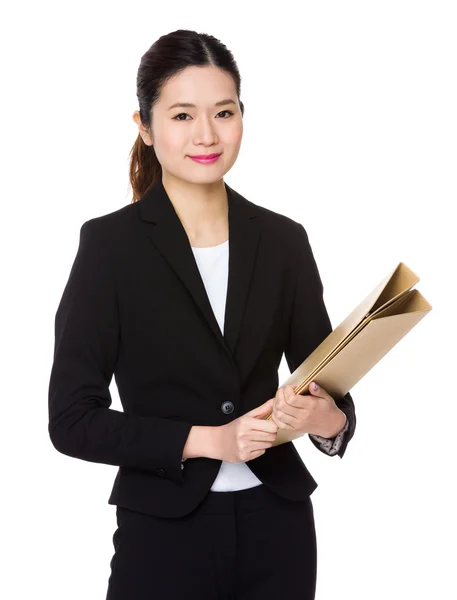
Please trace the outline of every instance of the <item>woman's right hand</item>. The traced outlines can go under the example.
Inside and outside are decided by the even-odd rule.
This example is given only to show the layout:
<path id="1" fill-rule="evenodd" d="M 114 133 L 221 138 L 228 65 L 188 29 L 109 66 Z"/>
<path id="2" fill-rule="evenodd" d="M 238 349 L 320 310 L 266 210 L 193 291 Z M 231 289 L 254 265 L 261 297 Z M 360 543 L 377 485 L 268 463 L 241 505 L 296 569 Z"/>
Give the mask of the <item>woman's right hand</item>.
<path id="1" fill-rule="evenodd" d="M 263 418 L 272 413 L 274 398 L 270 400 L 249 412 L 226 424 L 216 428 L 217 432 L 216 456 L 214 458 L 232 463 L 239 462 L 246 462 L 254 459 L 265 453 L 266 449 L 270 448 L 275 440 L 278 427 L 273 420 L 266 420 Z"/>

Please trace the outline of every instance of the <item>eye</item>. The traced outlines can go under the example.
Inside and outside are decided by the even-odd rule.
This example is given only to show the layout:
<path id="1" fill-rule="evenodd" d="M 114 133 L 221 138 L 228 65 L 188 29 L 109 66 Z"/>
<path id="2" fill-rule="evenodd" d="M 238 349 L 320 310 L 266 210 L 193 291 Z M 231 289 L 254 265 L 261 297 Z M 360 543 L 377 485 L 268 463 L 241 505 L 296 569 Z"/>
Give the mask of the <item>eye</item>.
<path id="1" fill-rule="evenodd" d="M 175 120 L 181 121 L 182 120 L 187 120 L 185 119 L 181 119 L 177 118 L 183 115 L 185 115 L 190 116 L 186 113 L 181 113 L 172 118 Z"/>
<path id="2" fill-rule="evenodd" d="M 188 119 L 181 119 L 177 117 L 186 116 L 191 116 L 187 114 L 189 113 L 180 113 L 174 117 L 172 118 L 175 120 L 180 121 L 184 121 Z M 232 111 L 228 110 L 225 110 L 221 111 L 217 114 L 228 113 L 229 116 L 232 116 L 234 113 Z M 226 118 L 228 118 L 227 116 Z"/>
<path id="3" fill-rule="evenodd" d="M 232 111 L 228 110 L 224 110 L 219 113 L 218 114 L 224 113 L 228 113 L 229 115 L 230 116 L 234 114 Z"/>

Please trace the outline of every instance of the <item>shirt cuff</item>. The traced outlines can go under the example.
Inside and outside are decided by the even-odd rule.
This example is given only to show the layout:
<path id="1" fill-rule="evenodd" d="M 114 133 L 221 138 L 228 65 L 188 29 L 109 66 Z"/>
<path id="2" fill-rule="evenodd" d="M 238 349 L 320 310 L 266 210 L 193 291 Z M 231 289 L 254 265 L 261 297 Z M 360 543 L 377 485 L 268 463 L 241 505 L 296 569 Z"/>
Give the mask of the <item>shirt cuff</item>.
<path id="1" fill-rule="evenodd" d="M 342 430 L 333 438 L 326 438 L 313 434 L 309 435 L 320 444 L 321 449 L 330 455 L 336 454 L 339 450 L 343 441 L 344 435 L 349 427 L 349 420 L 346 416 L 346 423 Z"/>

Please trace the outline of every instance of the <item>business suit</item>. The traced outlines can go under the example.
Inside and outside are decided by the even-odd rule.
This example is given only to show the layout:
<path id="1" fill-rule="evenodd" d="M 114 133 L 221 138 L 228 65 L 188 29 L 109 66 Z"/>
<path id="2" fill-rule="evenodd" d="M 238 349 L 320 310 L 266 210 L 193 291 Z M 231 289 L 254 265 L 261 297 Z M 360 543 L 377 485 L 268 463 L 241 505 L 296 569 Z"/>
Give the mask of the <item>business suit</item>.
<path id="1" fill-rule="evenodd" d="M 248 201 L 225 183 L 229 204 L 229 274 L 224 335 L 218 326 L 193 257 L 188 238 L 160 179 L 135 203 L 82 224 L 79 247 L 55 317 L 55 351 L 49 386 L 49 432 L 53 445 L 63 454 L 119 467 L 108 503 L 158 517 L 181 517 L 191 512 L 203 500 L 218 472 L 221 461 L 203 457 L 187 460 L 181 469 L 182 452 L 192 425 L 221 426 L 274 397 L 278 386 L 278 369 L 283 353 L 292 372 L 332 330 L 322 296 L 323 288 L 304 227 L 295 221 Z M 318 486 L 291 442 L 268 449 L 265 454 L 247 463 L 258 478 L 273 492 L 288 500 L 305 501 Z M 356 427 L 354 403 L 349 393 L 334 400 L 348 418 L 349 428 L 338 454 L 342 458 Z M 109 385 L 114 374 L 124 411 L 112 411 Z"/>

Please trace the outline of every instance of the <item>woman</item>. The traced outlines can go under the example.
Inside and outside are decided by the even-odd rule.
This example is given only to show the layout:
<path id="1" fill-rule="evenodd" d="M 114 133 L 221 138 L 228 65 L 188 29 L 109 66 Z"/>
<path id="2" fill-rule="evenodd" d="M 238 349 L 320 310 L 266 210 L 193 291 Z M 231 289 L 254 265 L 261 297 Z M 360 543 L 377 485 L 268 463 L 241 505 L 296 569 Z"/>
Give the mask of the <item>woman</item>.
<path id="1" fill-rule="evenodd" d="M 323 299 L 323 288 L 305 229 L 292 219 L 248 201 L 222 180 L 236 160 L 242 139 L 244 106 L 240 99 L 240 76 L 231 52 L 213 36 L 180 29 L 158 39 L 142 57 L 137 80 L 138 109 L 132 117 L 140 130 L 131 154 L 132 204 L 82 224 L 78 251 L 56 314 L 54 359 L 49 388 L 49 434 L 56 449 L 73 457 L 120 467 L 108 502 L 116 506 L 117 521 L 107 600 L 179 599 L 267 599 L 285 595 L 289 600 L 314 598 L 316 582 L 316 540 L 311 495 L 317 485 L 291 442 L 273 446 L 278 427 L 304 431 L 320 451 L 342 457 L 357 425 L 351 394 L 333 400 L 324 389 L 311 387 L 309 395 L 295 395 L 291 386 L 278 389 L 278 367 L 284 353 L 291 373 L 332 330 Z M 110 382 L 114 373 L 124 411 L 111 410 Z"/>

